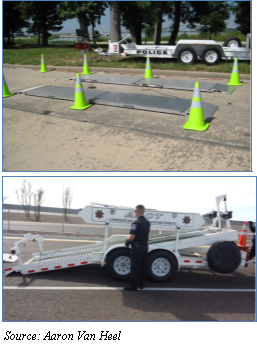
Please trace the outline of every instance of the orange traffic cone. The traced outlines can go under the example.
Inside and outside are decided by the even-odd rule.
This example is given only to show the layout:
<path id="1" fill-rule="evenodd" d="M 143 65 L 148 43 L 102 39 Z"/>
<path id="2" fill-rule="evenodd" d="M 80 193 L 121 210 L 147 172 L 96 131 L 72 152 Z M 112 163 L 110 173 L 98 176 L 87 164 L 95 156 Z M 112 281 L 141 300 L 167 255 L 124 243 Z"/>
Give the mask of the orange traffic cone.
<path id="1" fill-rule="evenodd" d="M 247 231 L 246 226 L 247 228 L 247 222 L 244 222 L 241 233 L 238 245 L 242 246 L 246 246 L 246 241 Z"/>
<path id="2" fill-rule="evenodd" d="M 246 241 L 247 231 L 246 226 L 247 228 L 247 222 L 244 222 L 242 229 L 242 230 L 239 241 L 238 246 L 240 250 L 246 252 L 246 261 L 250 260 L 249 259 L 250 247 L 246 245 Z M 247 264 L 246 265 L 247 267 Z"/>

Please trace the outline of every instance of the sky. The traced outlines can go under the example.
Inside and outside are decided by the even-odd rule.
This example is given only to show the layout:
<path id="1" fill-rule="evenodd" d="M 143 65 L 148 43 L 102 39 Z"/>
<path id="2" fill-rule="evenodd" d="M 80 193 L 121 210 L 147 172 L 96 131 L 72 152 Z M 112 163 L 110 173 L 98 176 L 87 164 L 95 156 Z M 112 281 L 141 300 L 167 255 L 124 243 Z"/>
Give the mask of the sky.
<path id="1" fill-rule="evenodd" d="M 6 204 L 19 204 L 15 191 L 21 188 L 23 179 L 24 178 L 31 182 L 33 192 L 40 188 L 45 189 L 45 199 L 42 206 L 55 207 L 62 207 L 62 194 L 64 188 L 70 187 L 73 192 L 73 196 L 71 208 L 78 209 L 83 208 L 92 202 L 96 202 L 119 206 L 133 207 L 138 204 L 142 204 L 147 208 L 161 210 L 204 214 L 216 208 L 215 196 L 227 194 L 227 209 L 233 212 L 233 220 L 253 220 L 256 216 L 256 177 L 117 177 L 3 177 L 3 195 Z M 224 206 L 222 202 L 220 210 L 224 211 Z"/>
<path id="2" fill-rule="evenodd" d="M 110 8 L 105 9 L 105 15 L 101 17 L 101 23 L 100 25 L 96 24 L 95 30 L 97 30 L 100 32 L 110 32 Z M 70 20 L 66 20 L 63 24 L 63 29 L 58 33 L 74 34 L 76 33 L 76 29 L 79 29 L 79 23 L 77 19 L 72 19 Z M 228 27 L 235 27 L 236 25 L 234 21 L 235 16 L 231 15 L 230 19 L 226 21 Z M 166 16 L 162 26 L 163 28 L 167 28 L 171 23 L 171 22 Z M 186 30 L 184 26 L 180 26 L 181 31 L 182 30 Z M 89 27 L 89 32 L 93 31 L 92 30 L 92 26 Z M 126 30 L 124 27 L 121 27 L 121 31 Z"/>

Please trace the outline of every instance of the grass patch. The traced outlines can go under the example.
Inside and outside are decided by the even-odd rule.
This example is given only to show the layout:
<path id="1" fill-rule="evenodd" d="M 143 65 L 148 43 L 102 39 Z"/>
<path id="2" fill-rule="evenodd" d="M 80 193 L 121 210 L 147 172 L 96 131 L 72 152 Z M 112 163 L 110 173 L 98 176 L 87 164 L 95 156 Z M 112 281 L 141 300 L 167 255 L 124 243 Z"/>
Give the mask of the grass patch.
<path id="1" fill-rule="evenodd" d="M 72 66 L 83 67 L 83 63 L 84 57 L 79 50 L 75 50 L 72 43 L 66 44 L 60 44 L 56 45 L 52 44 L 48 47 L 44 48 L 35 44 L 27 44 L 17 43 L 10 48 L 5 48 L 3 51 L 3 64 L 9 64 L 32 65 L 40 65 L 41 61 L 41 54 L 44 54 L 45 63 L 46 65 L 59 66 Z M 122 58 L 112 57 L 110 62 L 110 57 L 100 57 L 97 52 L 93 51 L 96 48 L 101 47 L 106 49 L 106 45 L 96 44 L 98 45 L 91 45 L 92 51 L 87 53 L 87 57 L 90 67 L 128 68 L 141 69 L 145 69 L 146 59 L 142 57 L 127 57 Z M 218 65 L 210 66 L 206 66 L 199 61 L 192 65 L 185 65 L 178 62 L 174 59 L 165 59 L 151 58 L 151 65 L 152 69 L 164 70 L 191 71 L 222 72 L 231 73 L 232 69 L 232 62 L 221 61 Z M 239 69 L 240 73 L 250 74 L 251 63 L 247 61 L 243 62 L 242 60 L 239 64 Z"/>

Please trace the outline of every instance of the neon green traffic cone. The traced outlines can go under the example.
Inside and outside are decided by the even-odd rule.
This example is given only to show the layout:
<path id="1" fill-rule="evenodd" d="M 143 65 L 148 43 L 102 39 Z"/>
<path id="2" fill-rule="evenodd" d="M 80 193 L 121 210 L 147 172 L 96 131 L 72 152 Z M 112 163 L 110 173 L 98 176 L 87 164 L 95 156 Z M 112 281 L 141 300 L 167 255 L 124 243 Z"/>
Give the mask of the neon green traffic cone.
<path id="1" fill-rule="evenodd" d="M 208 129 L 210 123 L 206 123 L 204 119 L 204 112 L 202 106 L 202 102 L 200 90 L 200 84 L 201 83 L 197 82 L 195 84 L 194 93 L 190 110 L 189 118 L 188 120 L 183 127 L 184 129 L 188 129 L 198 131 L 204 131 Z"/>
<path id="2" fill-rule="evenodd" d="M 3 77 L 3 98 L 8 97 L 13 95 L 15 94 L 10 93 L 6 82 L 5 79 L 4 74 Z"/>
<path id="3" fill-rule="evenodd" d="M 41 70 L 38 72 L 42 73 L 49 72 L 49 69 L 48 71 L 44 62 L 44 57 L 42 53 L 41 55 Z"/>
<path id="4" fill-rule="evenodd" d="M 84 62 L 82 75 L 88 75 L 92 74 L 90 71 L 87 60 L 87 57 L 85 53 L 84 58 Z"/>
<path id="5" fill-rule="evenodd" d="M 81 74 L 77 73 L 76 78 L 75 97 L 75 101 L 74 105 L 69 108 L 80 110 L 89 108 L 92 104 L 89 104 L 87 103 L 83 88 L 81 80 L 80 75 Z"/>
<path id="6" fill-rule="evenodd" d="M 240 81 L 238 66 L 238 59 L 236 58 L 235 57 L 234 62 L 232 72 L 230 80 L 227 84 L 228 85 L 236 86 L 240 86 L 243 84 Z"/>
<path id="7" fill-rule="evenodd" d="M 143 77 L 148 78 L 153 78 L 152 69 L 151 71 L 150 59 L 148 55 L 147 58 L 147 59 L 145 71 L 145 76 Z"/>

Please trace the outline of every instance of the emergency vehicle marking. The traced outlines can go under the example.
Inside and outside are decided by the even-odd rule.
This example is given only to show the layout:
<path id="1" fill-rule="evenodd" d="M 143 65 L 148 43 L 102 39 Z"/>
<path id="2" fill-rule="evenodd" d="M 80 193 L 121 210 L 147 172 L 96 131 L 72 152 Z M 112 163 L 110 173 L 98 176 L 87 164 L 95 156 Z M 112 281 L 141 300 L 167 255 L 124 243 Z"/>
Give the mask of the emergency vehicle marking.
<path id="1" fill-rule="evenodd" d="M 166 54 L 166 55 L 168 54 L 167 51 L 157 50 L 137 50 L 137 54 L 157 54 L 161 55 L 162 54 Z"/>
<path id="2" fill-rule="evenodd" d="M 183 219 L 183 223 L 187 225 L 188 224 L 190 223 L 191 219 L 189 216 L 185 216 Z"/>
<path id="3" fill-rule="evenodd" d="M 101 211 L 99 211 L 98 209 L 96 213 L 95 211 L 95 216 L 99 219 L 103 218 L 104 214 L 101 209 Z"/>

